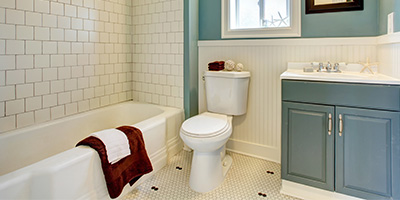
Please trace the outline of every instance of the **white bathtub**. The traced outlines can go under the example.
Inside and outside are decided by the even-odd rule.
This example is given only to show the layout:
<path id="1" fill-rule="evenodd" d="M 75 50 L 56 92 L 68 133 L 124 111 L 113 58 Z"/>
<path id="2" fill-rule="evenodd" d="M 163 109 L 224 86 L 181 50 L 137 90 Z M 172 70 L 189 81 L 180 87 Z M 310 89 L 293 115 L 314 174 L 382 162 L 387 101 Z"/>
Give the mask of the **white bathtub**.
<path id="1" fill-rule="evenodd" d="M 72 116 L 26 128 L 0 134 L 0 199 L 109 199 L 99 158 L 97 152 L 88 147 L 80 147 L 74 148 L 77 142 L 86 137 L 93 132 L 109 128 L 113 128 L 124 125 L 132 125 L 142 130 L 146 148 L 154 169 L 152 173 L 144 176 L 132 187 L 126 186 L 120 198 L 167 164 L 167 159 L 181 150 L 182 143 L 179 137 L 179 128 L 184 119 L 183 109 L 178 109 L 134 102 L 123 103 Z"/>

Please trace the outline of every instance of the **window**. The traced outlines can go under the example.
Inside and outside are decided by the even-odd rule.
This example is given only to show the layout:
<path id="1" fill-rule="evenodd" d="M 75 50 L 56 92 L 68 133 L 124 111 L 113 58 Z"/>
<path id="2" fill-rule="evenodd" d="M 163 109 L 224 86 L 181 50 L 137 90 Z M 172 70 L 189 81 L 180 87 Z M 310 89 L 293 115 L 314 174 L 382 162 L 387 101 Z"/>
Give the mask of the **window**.
<path id="1" fill-rule="evenodd" d="M 251 38 L 274 37 L 299 37 L 301 34 L 300 22 L 301 14 L 300 10 L 301 8 L 299 0 L 222 0 L 222 38 Z"/>

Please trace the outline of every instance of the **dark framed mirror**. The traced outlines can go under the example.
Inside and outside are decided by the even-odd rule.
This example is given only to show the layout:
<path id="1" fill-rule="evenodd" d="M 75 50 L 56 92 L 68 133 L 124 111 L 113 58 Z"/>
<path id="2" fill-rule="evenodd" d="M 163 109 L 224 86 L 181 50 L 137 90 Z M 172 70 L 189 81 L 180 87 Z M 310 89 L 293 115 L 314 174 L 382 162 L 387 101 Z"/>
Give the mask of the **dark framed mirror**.
<path id="1" fill-rule="evenodd" d="M 306 14 L 322 13 L 329 12 L 336 12 L 347 11 L 362 10 L 364 9 L 363 0 L 306 0 Z"/>

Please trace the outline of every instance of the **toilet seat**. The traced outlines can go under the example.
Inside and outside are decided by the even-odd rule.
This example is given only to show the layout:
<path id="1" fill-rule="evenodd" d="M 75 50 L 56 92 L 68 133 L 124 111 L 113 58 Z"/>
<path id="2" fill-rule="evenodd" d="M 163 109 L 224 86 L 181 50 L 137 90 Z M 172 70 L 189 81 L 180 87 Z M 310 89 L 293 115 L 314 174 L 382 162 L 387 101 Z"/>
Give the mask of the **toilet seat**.
<path id="1" fill-rule="evenodd" d="M 191 137 L 201 138 L 205 138 L 212 137 L 220 135 L 224 133 L 229 129 L 230 125 L 229 121 L 228 120 L 228 116 L 220 114 L 206 112 L 204 113 L 203 113 L 188 119 L 182 124 L 181 131 L 184 134 Z"/>

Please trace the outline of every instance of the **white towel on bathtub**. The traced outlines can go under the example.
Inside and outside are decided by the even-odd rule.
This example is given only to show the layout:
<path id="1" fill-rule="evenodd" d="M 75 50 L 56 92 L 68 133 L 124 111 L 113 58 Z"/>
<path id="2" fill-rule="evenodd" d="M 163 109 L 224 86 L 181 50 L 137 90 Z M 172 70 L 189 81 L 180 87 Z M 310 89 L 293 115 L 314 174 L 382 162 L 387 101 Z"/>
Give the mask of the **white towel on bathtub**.
<path id="1" fill-rule="evenodd" d="M 128 139 L 124 132 L 121 131 L 117 129 L 107 129 L 97 132 L 93 133 L 89 136 L 93 136 L 101 140 L 105 146 L 108 160 L 109 163 L 113 164 L 117 162 L 123 158 L 131 154 L 129 143 Z"/>

